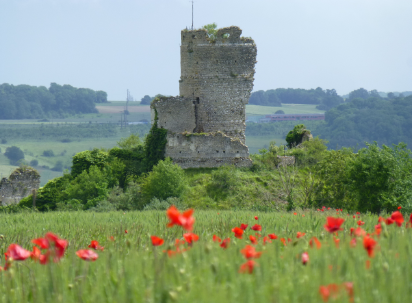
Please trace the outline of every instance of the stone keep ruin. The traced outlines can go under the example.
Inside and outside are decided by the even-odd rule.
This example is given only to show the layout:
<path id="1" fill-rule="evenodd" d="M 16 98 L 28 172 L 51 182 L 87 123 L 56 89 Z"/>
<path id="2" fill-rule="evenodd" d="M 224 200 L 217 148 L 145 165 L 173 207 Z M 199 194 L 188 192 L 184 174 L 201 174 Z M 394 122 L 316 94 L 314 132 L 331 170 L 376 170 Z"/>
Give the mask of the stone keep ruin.
<path id="1" fill-rule="evenodd" d="M 234 26 L 218 30 L 213 40 L 209 38 L 207 31 L 203 29 L 189 31 L 184 29 L 181 33 L 181 77 L 179 81 L 180 97 L 158 98 L 151 103 L 152 124 L 156 121 L 159 128 L 167 129 L 167 142 L 165 150 L 165 157 L 169 157 L 183 168 L 202 167 L 217 167 L 227 164 L 233 164 L 239 167 L 252 166 L 248 148 L 245 144 L 245 106 L 248 102 L 253 86 L 257 49 L 254 41 L 250 38 L 240 37 L 242 32 L 240 28 Z"/>

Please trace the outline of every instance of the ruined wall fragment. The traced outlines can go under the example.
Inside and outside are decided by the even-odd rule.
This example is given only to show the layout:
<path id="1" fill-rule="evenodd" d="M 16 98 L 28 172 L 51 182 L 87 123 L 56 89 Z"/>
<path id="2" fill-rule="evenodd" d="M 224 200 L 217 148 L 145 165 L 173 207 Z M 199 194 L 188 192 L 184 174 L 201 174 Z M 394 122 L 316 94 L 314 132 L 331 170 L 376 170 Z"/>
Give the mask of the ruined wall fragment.
<path id="1" fill-rule="evenodd" d="M 23 168 L 17 168 L 9 177 L 8 179 L 4 178 L 0 181 L 0 205 L 4 206 L 6 205 L 15 204 L 32 193 L 32 190 L 38 190 L 40 183 L 40 176 L 36 170 L 31 168 L 21 169 Z"/>

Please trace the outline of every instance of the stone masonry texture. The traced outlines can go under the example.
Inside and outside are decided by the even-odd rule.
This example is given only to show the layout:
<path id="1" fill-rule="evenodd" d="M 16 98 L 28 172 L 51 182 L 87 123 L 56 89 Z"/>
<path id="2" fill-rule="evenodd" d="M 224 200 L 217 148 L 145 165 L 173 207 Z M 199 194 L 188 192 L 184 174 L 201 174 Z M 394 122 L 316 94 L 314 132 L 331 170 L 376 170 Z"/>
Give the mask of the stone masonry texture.
<path id="1" fill-rule="evenodd" d="M 166 150 L 165 155 L 184 168 L 195 167 L 216 167 L 226 164 L 233 164 L 237 166 L 248 166 L 252 164 L 245 141 L 245 106 L 248 102 L 253 86 L 257 49 L 254 41 L 250 38 L 239 37 L 242 32 L 240 28 L 233 26 L 217 30 L 216 39 L 212 41 L 204 29 L 190 31 L 185 29 L 181 33 L 181 77 L 179 81 L 180 97 L 164 98 L 157 99 L 152 102 L 152 121 L 157 111 L 158 126 L 168 130 Z"/>
<path id="2" fill-rule="evenodd" d="M 0 181 L 0 205 L 3 206 L 18 203 L 22 198 L 26 197 L 32 193 L 32 190 L 38 190 L 40 183 L 40 176 L 36 170 L 30 168 L 23 170 L 19 168 L 12 173 L 8 179 L 4 178 Z"/>

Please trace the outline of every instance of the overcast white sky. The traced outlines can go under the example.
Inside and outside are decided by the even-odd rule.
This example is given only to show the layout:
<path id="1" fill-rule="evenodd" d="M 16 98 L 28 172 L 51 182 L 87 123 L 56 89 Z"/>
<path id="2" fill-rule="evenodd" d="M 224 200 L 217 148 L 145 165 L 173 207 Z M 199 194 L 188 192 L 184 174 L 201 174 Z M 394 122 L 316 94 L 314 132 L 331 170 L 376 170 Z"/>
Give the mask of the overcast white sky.
<path id="1" fill-rule="evenodd" d="M 191 24 L 191 4 L 188 0 L 0 0 L 0 83 L 42 85 L 48 87 L 51 82 L 107 91 L 109 100 L 125 100 L 127 88 L 136 99 L 157 94 L 177 95 L 180 72 L 180 31 Z M 243 35 L 252 37 L 257 44 L 258 52 L 254 90 L 264 90 L 278 88 L 335 88 L 340 95 L 362 87 L 368 90 L 389 91 L 412 91 L 412 0 L 195 0 L 194 26 L 199 27 L 215 21 L 219 27 L 238 25 L 243 31 Z"/>

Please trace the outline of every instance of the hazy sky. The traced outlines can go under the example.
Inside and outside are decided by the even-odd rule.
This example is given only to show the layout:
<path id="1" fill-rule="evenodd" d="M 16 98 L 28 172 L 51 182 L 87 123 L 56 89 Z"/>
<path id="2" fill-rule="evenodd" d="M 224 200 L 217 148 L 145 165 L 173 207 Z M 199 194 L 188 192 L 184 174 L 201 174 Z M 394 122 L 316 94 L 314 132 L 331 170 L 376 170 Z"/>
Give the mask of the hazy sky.
<path id="1" fill-rule="evenodd" d="M 180 72 L 180 31 L 191 24 L 191 4 L 188 0 L 0 0 L 0 83 L 42 85 L 48 87 L 51 82 L 107 91 L 109 100 L 125 100 L 127 88 L 136 99 L 157 94 L 177 95 Z M 368 90 L 389 91 L 412 91 L 412 0 L 195 0 L 194 26 L 198 28 L 206 24 L 216 22 L 220 28 L 237 24 L 243 31 L 243 36 L 250 36 L 256 41 L 258 51 L 254 90 L 264 90 L 278 88 L 335 88 L 340 95 L 361 87 Z"/>

